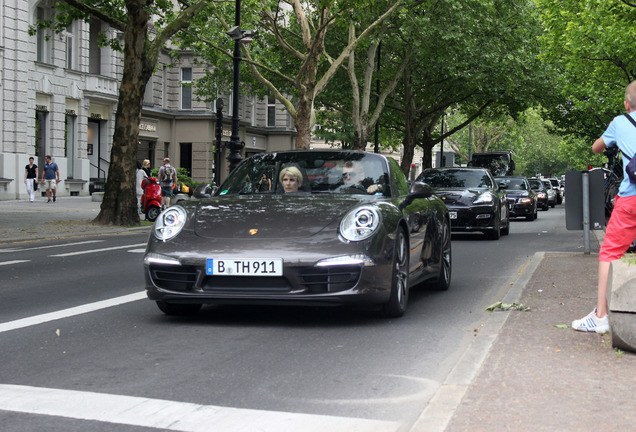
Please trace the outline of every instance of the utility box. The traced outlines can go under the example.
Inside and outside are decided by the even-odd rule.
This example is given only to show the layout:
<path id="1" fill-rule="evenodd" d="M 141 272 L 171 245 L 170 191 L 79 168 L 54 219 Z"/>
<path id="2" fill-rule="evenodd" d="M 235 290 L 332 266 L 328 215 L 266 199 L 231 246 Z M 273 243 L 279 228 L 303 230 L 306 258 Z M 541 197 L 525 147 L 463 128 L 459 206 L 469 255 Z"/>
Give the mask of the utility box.
<path id="1" fill-rule="evenodd" d="M 589 229 L 599 230 L 604 229 L 605 224 L 604 171 L 600 170 L 582 171 L 568 171 L 565 176 L 565 190 L 566 230 L 583 230 L 583 194 L 587 193 L 589 197 L 589 212 L 590 224 Z M 588 190 L 583 192 L 583 173 L 588 173 Z"/>

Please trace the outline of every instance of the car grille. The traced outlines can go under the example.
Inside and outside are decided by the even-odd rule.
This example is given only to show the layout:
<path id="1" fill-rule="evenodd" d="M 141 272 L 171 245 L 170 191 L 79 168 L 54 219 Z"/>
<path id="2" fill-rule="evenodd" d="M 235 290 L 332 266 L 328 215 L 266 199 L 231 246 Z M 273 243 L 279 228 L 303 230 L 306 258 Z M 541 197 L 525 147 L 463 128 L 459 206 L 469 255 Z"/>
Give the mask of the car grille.
<path id="1" fill-rule="evenodd" d="M 316 294 L 343 291 L 353 288 L 359 281 L 361 274 L 361 266 L 348 266 L 318 267 L 311 266 L 287 269 L 286 276 L 280 277 L 204 276 L 201 281 L 200 290 L 211 292 L 235 292 L 264 294 L 269 293 L 286 293 L 296 289 L 308 294 Z M 155 285 L 162 289 L 177 291 L 191 291 L 195 289 L 199 276 L 199 272 L 195 266 L 154 266 L 149 269 L 151 277 Z M 292 279 L 297 282 L 292 284 L 288 278 Z"/>
<path id="2" fill-rule="evenodd" d="M 353 288 L 357 283 L 360 277 L 361 271 L 361 266 L 335 266 L 333 267 L 308 267 L 300 269 L 299 276 L 301 283 L 306 287 L 309 292 L 314 293 L 332 292 L 341 291 Z"/>
<path id="3" fill-rule="evenodd" d="M 294 289 L 299 289 L 306 294 L 316 294 L 334 292 L 346 290 L 355 286 L 360 278 L 361 268 L 356 266 L 313 267 L 287 268 L 287 276 L 281 277 L 251 277 L 221 276 L 205 276 L 202 286 L 203 291 L 257 293 L 261 294 L 290 292 Z M 297 284 L 292 284 L 288 278 L 295 280 Z"/>
<path id="4" fill-rule="evenodd" d="M 193 288 L 197 279 L 198 273 L 195 267 L 185 266 L 168 266 L 166 267 L 152 267 L 150 271 L 153 282 L 160 288 L 168 290 L 172 290 L 187 291 Z"/>
<path id="5" fill-rule="evenodd" d="M 516 202 L 516 198 L 507 198 L 507 200 L 510 206 L 514 206 Z"/>

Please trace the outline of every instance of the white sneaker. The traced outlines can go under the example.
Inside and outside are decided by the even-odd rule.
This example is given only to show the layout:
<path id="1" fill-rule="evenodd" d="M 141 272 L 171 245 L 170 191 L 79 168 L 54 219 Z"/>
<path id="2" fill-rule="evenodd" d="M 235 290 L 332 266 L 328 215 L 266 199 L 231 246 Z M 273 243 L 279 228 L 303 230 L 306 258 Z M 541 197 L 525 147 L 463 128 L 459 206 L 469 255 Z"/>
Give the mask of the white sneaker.
<path id="1" fill-rule="evenodd" d="M 572 327 L 574 330 L 588 332 L 604 333 L 609 332 L 609 323 L 607 314 L 603 318 L 598 318 L 596 314 L 596 307 L 592 312 L 585 317 L 579 320 L 572 321 Z"/>

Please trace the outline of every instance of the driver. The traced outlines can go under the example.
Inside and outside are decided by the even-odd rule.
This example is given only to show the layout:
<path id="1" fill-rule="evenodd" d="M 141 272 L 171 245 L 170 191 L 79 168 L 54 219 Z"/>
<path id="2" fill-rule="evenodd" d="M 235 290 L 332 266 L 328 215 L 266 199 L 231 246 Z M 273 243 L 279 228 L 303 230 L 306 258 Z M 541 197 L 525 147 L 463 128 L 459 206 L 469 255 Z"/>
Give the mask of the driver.
<path id="1" fill-rule="evenodd" d="M 345 188 L 350 187 L 360 187 L 370 194 L 373 194 L 377 192 L 382 192 L 382 186 L 377 184 L 373 184 L 371 178 L 367 178 L 365 173 L 363 164 L 358 161 L 346 161 L 342 169 L 342 178 Z"/>

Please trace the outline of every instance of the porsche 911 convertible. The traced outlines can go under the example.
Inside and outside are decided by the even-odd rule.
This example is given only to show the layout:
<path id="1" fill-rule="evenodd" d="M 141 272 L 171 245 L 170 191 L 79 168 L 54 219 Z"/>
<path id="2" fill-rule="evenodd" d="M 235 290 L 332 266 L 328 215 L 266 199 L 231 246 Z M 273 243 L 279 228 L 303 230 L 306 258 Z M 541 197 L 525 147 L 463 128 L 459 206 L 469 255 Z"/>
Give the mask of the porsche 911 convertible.
<path id="1" fill-rule="evenodd" d="M 441 290 L 449 289 L 451 279 L 451 222 L 447 208 L 427 184 L 415 182 L 410 186 L 395 160 L 373 153 L 350 151 L 319 151 L 311 150 L 259 154 L 243 161 L 211 196 L 204 196 L 167 208 L 155 221 L 144 257 L 145 283 L 149 299 L 156 301 L 160 310 L 169 315 L 195 314 L 204 304 L 263 304 L 329 306 L 346 305 L 369 307 L 380 310 L 384 317 L 399 317 L 405 313 L 410 287 L 424 283 Z"/>

